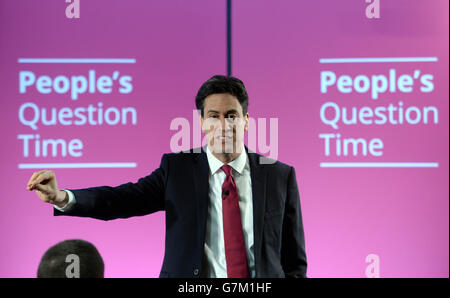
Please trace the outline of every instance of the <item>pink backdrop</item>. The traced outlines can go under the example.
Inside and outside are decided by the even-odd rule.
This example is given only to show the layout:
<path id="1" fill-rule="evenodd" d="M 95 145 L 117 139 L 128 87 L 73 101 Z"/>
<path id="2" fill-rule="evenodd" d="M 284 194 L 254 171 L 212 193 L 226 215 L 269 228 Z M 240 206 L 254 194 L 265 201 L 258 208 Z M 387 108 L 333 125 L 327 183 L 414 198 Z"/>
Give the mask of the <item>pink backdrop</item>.
<path id="1" fill-rule="evenodd" d="M 300 191 L 307 250 L 309 277 L 366 277 L 366 256 L 373 253 L 379 256 L 380 277 L 449 277 L 449 203 L 448 41 L 448 1 L 381 1 L 380 19 L 368 19 L 365 14 L 366 3 L 362 0 L 340 1 L 272 1 L 246 0 L 233 2 L 232 74 L 245 81 L 250 97 L 249 115 L 254 118 L 278 118 L 277 159 L 295 167 Z M 115 186 L 147 175 L 158 166 L 162 154 L 171 151 L 170 142 L 176 131 L 170 129 L 171 120 L 181 116 L 191 123 L 195 95 L 201 83 L 214 74 L 226 74 L 226 2 L 217 0 L 177 1 L 81 1 L 80 19 L 66 19 L 64 1 L 17 1 L 0 1 L 0 79 L 2 83 L 0 119 L 2 128 L 1 160 L 3 197 L 0 201 L 0 277 L 34 277 L 42 254 L 52 245 L 65 239 L 80 238 L 94 243 L 104 258 L 106 277 L 158 277 L 164 253 L 164 213 L 107 222 L 84 218 L 52 217 L 52 207 L 42 203 L 35 194 L 25 190 L 26 183 L 36 169 L 20 169 L 19 164 L 42 163 L 136 163 L 136 167 L 55 169 L 60 188 L 79 188 L 103 185 Z M 337 130 L 322 122 L 319 109 L 327 102 L 333 102 L 342 108 L 387 106 L 402 101 L 406 107 L 434 106 L 438 112 L 438 123 L 350 125 L 340 124 Z M 45 125 L 38 121 L 36 130 L 20 121 L 19 112 L 26 102 L 48 110 L 97 106 L 100 101 L 104 109 L 132 107 L 137 112 L 136 124 L 98 125 Z M 419 73 L 432 75 L 433 91 L 423 93 L 417 80 L 410 92 L 384 92 L 375 100 L 367 93 L 341 93 L 334 85 L 321 94 L 321 72 L 331 71 L 338 75 L 359 76 L 388 75 L 391 68 L 399 75 Z M 58 94 L 53 90 L 48 95 L 37 91 L 35 83 L 20 94 L 20 72 L 30 71 L 38 77 L 87 76 L 94 69 L 97 76 L 111 76 L 116 71 L 132 78 L 132 92 L 122 94 L 115 80 L 110 94 L 84 92 L 74 101 L 69 93 Z M 323 141 L 318 134 L 339 133 L 342 138 L 379 138 L 383 143 L 382 156 L 326 156 Z M 38 135 L 43 139 L 82 140 L 82 156 L 35 156 L 33 142 L 28 157 L 24 156 L 23 142 L 18 135 Z M 431 163 L 432 167 L 370 168 L 321 168 L 322 162 L 374 162 Z M 134 59 L 135 63 L 18 63 L 25 58 L 119 58 Z M 323 58 L 363 58 L 426 57 L 437 58 L 431 62 L 338 63 L 319 63 Z M 29 107 L 23 117 L 31 120 L 32 114 Z"/>

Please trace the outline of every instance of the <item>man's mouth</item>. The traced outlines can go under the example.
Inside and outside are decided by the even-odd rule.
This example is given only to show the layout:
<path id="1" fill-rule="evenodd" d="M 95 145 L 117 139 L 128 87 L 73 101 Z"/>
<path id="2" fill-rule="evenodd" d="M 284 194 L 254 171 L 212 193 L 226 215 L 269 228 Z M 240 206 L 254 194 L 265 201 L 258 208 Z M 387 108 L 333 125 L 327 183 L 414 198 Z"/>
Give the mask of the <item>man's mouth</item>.
<path id="1" fill-rule="evenodd" d="M 217 136 L 216 138 L 220 141 L 231 140 L 233 139 L 233 136 Z"/>

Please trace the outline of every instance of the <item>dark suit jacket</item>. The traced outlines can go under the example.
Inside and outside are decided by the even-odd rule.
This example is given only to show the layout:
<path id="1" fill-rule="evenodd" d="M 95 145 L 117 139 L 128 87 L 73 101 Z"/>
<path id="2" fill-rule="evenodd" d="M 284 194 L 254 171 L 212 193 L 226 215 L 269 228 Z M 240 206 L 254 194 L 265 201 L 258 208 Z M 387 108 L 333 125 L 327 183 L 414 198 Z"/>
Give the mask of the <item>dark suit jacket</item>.
<path id="1" fill-rule="evenodd" d="M 106 186 L 72 190 L 77 202 L 70 211 L 62 213 L 55 209 L 55 215 L 66 215 L 88 217 L 106 220 L 144 215 L 163 210 L 166 212 L 165 254 L 160 277 L 202 277 L 202 267 L 209 200 L 209 165 L 204 147 L 184 152 L 163 154 L 160 167 L 147 176 L 139 179 L 135 184 L 131 182 L 114 187 Z M 252 183 L 254 230 L 254 250 L 256 277 L 306 277 L 307 266 L 300 201 L 294 167 L 271 159 L 272 163 L 261 163 L 262 160 L 270 160 L 245 148 L 248 153 Z"/>

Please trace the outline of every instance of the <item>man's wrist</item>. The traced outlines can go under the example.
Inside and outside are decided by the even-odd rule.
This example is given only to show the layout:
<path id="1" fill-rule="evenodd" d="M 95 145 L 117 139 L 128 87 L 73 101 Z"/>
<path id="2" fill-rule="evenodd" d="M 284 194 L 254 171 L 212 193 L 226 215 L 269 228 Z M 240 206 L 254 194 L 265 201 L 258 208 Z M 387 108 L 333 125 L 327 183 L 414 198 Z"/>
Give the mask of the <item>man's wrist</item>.
<path id="1" fill-rule="evenodd" d="M 76 203 L 75 197 L 73 193 L 69 190 L 65 189 L 60 191 L 63 193 L 59 193 L 58 192 L 58 196 L 61 194 L 61 198 L 63 199 L 60 199 L 58 205 L 56 204 L 53 205 L 55 209 L 56 209 L 61 212 L 66 212 L 72 209 L 73 205 L 77 204 Z"/>
<path id="2" fill-rule="evenodd" d="M 67 205 L 67 204 L 69 201 L 69 196 L 67 192 L 63 190 L 59 190 L 58 193 L 58 197 L 61 199 L 58 199 L 59 203 L 58 203 L 53 204 L 60 208 L 62 208 Z"/>

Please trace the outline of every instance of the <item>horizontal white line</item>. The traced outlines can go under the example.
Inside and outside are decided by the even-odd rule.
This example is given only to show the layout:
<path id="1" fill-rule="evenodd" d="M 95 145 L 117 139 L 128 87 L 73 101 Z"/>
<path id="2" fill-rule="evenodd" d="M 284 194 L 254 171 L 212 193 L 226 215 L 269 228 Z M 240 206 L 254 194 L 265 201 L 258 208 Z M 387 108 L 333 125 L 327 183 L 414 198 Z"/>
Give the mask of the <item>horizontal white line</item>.
<path id="1" fill-rule="evenodd" d="M 133 168 L 137 167 L 137 163 L 129 162 L 115 162 L 111 163 L 23 163 L 18 165 L 18 169 L 36 169 L 43 168 L 47 169 L 54 168 Z"/>
<path id="2" fill-rule="evenodd" d="M 397 58 L 392 57 L 388 57 L 386 58 L 325 58 L 319 59 L 320 64 L 321 63 L 375 63 L 396 62 L 437 62 L 439 58 L 435 57 L 395 57 Z"/>
<path id="3" fill-rule="evenodd" d="M 136 59 L 131 59 L 123 58 L 125 59 L 117 58 L 19 58 L 17 63 L 136 63 Z"/>
<path id="4" fill-rule="evenodd" d="M 359 167 L 380 168 L 437 168 L 439 163 L 429 162 L 321 162 L 319 167 L 328 167 L 326 168 L 333 167 Z"/>

